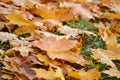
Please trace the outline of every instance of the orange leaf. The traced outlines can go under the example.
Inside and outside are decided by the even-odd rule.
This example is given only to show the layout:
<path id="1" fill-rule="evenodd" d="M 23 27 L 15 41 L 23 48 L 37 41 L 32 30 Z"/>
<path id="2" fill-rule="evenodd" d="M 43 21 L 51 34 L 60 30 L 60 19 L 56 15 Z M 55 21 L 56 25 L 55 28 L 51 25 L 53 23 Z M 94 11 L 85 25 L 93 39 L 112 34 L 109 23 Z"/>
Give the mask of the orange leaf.
<path id="1" fill-rule="evenodd" d="M 56 15 L 55 16 L 55 11 L 53 10 L 49 10 L 45 7 L 41 6 L 41 7 L 34 9 L 31 10 L 31 12 L 37 15 L 38 15 L 43 18 L 51 19 L 55 19 Z"/>
<path id="2" fill-rule="evenodd" d="M 94 69 L 92 69 L 86 72 L 83 70 L 75 71 L 71 71 L 68 76 L 76 79 L 85 80 L 99 80 L 101 76 L 101 74 L 98 70 Z"/>
<path id="3" fill-rule="evenodd" d="M 120 19 L 120 13 L 111 13 L 107 15 L 109 16 L 116 19 Z"/>
<path id="4" fill-rule="evenodd" d="M 41 7 L 34 9 L 31 10 L 32 13 L 37 15 L 43 18 L 48 19 L 54 19 L 60 21 L 69 21 L 73 19 L 73 15 L 69 13 L 69 9 L 65 8 L 67 9 L 52 9 L 50 10 L 46 7 L 41 6 Z"/>
<path id="5" fill-rule="evenodd" d="M 81 46 L 81 42 L 73 41 L 74 40 L 69 40 L 65 38 L 60 39 L 58 40 L 54 37 L 46 37 L 41 39 L 39 40 L 41 41 L 35 41 L 31 44 L 35 47 L 39 47 L 37 48 L 47 51 L 47 54 L 50 58 L 55 59 L 60 59 L 74 63 L 82 64 L 83 65 L 85 61 L 80 55 L 79 53 L 80 53 Z"/>

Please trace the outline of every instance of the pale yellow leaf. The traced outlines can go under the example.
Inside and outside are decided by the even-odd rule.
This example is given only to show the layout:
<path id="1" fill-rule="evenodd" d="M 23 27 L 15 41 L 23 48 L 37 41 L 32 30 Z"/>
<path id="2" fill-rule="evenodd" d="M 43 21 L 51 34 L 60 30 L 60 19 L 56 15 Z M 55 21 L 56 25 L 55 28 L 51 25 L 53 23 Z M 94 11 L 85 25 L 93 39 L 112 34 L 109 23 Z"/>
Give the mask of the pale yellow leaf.
<path id="1" fill-rule="evenodd" d="M 109 76 L 114 76 L 118 78 L 120 78 L 120 71 L 116 70 L 118 69 L 111 68 L 108 70 L 103 71 L 101 72 L 111 75 Z"/>
<path id="2" fill-rule="evenodd" d="M 17 35 L 11 33 L 5 32 L 0 32 L 0 41 L 3 42 L 9 40 L 17 40 Z"/>
<path id="3" fill-rule="evenodd" d="M 92 53 L 96 56 L 98 57 L 97 61 L 102 63 L 105 64 L 109 65 L 114 68 L 116 68 L 115 64 L 110 60 L 112 59 L 109 59 L 106 55 L 101 52 L 101 49 L 92 49 Z"/>

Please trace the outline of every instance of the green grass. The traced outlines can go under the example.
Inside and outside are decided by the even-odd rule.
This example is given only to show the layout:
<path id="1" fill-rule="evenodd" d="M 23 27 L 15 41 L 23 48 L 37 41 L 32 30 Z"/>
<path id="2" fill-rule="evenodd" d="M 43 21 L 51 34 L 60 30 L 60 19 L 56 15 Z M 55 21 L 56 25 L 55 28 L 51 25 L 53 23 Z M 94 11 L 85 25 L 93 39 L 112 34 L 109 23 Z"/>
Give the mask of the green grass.
<path id="1" fill-rule="evenodd" d="M 70 26 L 70 27 L 79 29 L 86 30 L 94 32 L 97 32 L 98 30 L 98 28 L 94 26 L 94 24 L 85 20 L 81 19 L 79 21 L 75 21 L 69 22 L 64 25 L 66 25 Z"/>
<path id="2" fill-rule="evenodd" d="M 81 65 L 74 64 L 74 65 L 72 64 L 74 68 L 80 69 L 83 68 L 87 71 L 87 70 L 92 69 L 94 68 L 100 70 L 98 71 L 102 71 L 107 70 L 111 67 L 105 64 L 100 63 L 95 60 L 92 58 L 92 54 L 90 49 L 92 48 L 95 49 L 99 48 L 106 49 L 106 45 L 105 43 L 100 36 L 88 36 L 84 34 L 80 34 L 79 36 L 83 39 L 82 48 L 80 54 L 82 54 L 85 59 L 91 62 L 90 63 L 90 64 L 87 65 L 83 67 L 79 66 Z M 94 25 L 93 23 L 86 21 L 82 19 L 78 20 L 80 21 L 75 21 L 69 22 L 64 25 L 66 25 L 70 26 L 70 27 L 84 30 L 91 31 L 97 33 L 98 31 L 98 30 Z M 120 80 L 120 79 L 119 79 L 116 77 L 110 76 L 106 74 L 102 73 L 101 75 L 102 75 L 100 79 L 101 80 Z M 119 71 L 120 69 L 120 60 L 114 60 L 113 62 L 115 63 Z M 117 42 L 120 43 L 120 37 L 118 37 Z"/>
<path id="3" fill-rule="evenodd" d="M 10 48 L 10 46 L 9 41 L 5 41 L 2 43 L 0 43 L 0 49 L 6 50 Z"/>

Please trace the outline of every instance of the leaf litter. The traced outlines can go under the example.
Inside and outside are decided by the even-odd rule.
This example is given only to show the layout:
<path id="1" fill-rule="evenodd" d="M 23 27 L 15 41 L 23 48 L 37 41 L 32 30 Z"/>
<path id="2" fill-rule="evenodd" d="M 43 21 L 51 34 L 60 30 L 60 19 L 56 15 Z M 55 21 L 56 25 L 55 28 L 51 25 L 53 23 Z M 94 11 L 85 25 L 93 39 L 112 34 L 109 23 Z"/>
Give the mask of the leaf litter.
<path id="1" fill-rule="evenodd" d="M 120 73 L 119 68 L 120 63 L 118 63 L 120 60 L 120 45 L 119 41 L 120 33 L 120 21 L 119 23 L 120 17 L 120 4 L 119 0 L 107 0 L 109 1 L 103 0 L 20 0 L 22 1 L 16 0 L 0 0 L 0 58 L 0 79 L 5 80 L 3 79 L 12 80 L 14 79 L 19 80 L 76 80 L 104 80 L 107 78 L 111 80 L 120 80 Z M 106 76 L 102 75 L 105 74 Z"/>

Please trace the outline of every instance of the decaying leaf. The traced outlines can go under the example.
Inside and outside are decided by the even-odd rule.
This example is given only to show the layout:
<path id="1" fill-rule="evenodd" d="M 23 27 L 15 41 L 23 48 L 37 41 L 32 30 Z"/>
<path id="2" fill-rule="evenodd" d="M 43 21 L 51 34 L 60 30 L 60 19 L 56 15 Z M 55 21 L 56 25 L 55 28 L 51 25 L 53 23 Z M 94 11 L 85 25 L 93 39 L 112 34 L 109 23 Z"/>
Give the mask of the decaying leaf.
<path id="1" fill-rule="evenodd" d="M 14 72 L 12 73 L 21 80 L 22 78 L 22 80 L 25 79 L 34 79 L 35 78 L 35 74 L 30 68 L 30 61 L 34 61 L 29 58 L 28 60 L 28 58 L 16 57 L 8 58 L 10 57 L 5 56 L 4 61 L 5 62 L 3 62 L 5 66 L 4 69 Z M 6 73 L 9 71 L 4 72 Z"/>

